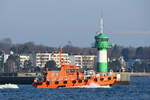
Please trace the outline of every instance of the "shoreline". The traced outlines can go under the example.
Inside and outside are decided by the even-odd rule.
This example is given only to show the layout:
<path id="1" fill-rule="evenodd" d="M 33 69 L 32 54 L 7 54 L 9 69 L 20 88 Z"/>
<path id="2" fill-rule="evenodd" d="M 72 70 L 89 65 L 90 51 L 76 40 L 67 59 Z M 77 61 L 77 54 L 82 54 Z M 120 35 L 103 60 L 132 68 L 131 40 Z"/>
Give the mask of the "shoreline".
<path id="1" fill-rule="evenodd" d="M 141 72 L 139 73 L 130 73 L 130 76 L 135 77 L 150 77 L 150 73 L 147 73 Z"/>

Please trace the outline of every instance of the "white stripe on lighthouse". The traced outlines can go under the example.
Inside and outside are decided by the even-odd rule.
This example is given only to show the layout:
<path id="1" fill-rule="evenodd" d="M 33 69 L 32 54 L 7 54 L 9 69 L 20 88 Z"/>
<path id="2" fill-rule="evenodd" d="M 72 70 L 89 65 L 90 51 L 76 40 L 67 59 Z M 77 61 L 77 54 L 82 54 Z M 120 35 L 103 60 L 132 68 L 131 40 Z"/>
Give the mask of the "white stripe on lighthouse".
<path id="1" fill-rule="evenodd" d="M 107 50 L 100 50 L 99 49 L 98 54 L 97 62 L 107 62 Z"/>

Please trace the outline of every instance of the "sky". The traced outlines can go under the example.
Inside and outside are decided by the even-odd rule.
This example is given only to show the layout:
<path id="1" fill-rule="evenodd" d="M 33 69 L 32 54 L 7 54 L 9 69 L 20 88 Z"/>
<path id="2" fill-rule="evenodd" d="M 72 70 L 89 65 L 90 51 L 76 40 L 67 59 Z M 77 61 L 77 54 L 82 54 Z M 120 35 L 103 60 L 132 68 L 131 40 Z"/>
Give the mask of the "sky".
<path id="1" fill-rule="evenodd" d="M 150 5 L 150 0 L 0 0 L 0 40 L 5 38 L 9 38 L 15 43 L 23 43 L 31 41 L 37 43 L 35 44 L 40 44 L 44 45 L 57 47 L 66 45 L 71 40 L 72 45 L 82 47 L 90 47 L 94 40 L 96 33 L 100 31 L 100 19 L 103 15 L 104 23 L 104 34 L 110 37 L 110 42 L 123 46 L 132 46 L 136 47 L 141 46 L 150 46 L 150 8 L 149 3 Z"/>

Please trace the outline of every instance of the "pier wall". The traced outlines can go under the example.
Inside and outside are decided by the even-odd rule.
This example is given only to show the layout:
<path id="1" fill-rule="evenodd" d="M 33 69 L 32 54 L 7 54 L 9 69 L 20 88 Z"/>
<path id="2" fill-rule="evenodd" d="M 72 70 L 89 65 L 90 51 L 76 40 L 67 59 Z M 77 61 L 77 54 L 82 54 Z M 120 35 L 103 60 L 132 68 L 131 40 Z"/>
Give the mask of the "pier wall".
<path id="1" fill-rule="evenodd" d="M 35 78 L 36 77 L 25 77 L 11 76 L 13 77 L 7 76 L 0 76 L 0 84 L 7 84 L 11 83 L 12 84 L 32 84 Z"/>
<path id="2" fill-rule="evenodd" d="M 144 76 L 149 77 L 150 77 L 150 73 L 146 73 L 142 72 L 144 73 L 140 72 L 142 73 L 130 73 L 130 77 L 131 76 L 135 77 L 133 76 L 138 77 L 146 77 Z"/>
<path id="3" fill-rule="evenodd" d="M 35 77 L 40 76 L 41 76 L 41 73 L 0 73 L 0 84 L 12 83 L 13 84 L 32 84 L 33 80 L 34 82 Z M 122 84 L 126 85 L 124 84 L 129 84 L 130 80 L 130 76 L 135 77 L 150 77 L 150 73 L 135 73 L 119 72 L 115 72 L 110 74 L 114 74 L 118 77 L 117 78 L 116 84 Z"/>
<path id="4" fill-rule="evenodd" d="M 10 84 L 8 83 L 15 84 L 32 84 L 34 80 L 37 76 L 41 76 L 41 73 L 0 73 L 0 84 Z"/>
<path id="5" fill-rule="evenodd" d="M 126 72 L 115 72 L 112 74 L 116 75 L 117 78 L 115 84 L 126 85 L 128 85 L 130 81 L 130 73 Z"/>

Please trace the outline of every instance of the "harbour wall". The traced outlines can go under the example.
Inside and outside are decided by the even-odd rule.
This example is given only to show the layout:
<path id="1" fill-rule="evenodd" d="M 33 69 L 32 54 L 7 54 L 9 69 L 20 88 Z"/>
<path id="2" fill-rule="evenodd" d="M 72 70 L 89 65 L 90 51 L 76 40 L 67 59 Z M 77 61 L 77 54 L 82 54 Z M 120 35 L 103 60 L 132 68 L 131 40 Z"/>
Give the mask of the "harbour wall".
<path id="1" fill-rule="evenodd" d="M 35 78 L 36 77 L 41 76 L 41 75 L 40 71 L 39 73 L 0 73 L 0 84 L 12 83 L 13 84 L 32 84 Z M 135 77 L 141 77 L 145 76 L 143 77 L 147 76 L 146 77 L 150 76 L 150 73 L 135 73 L 119 72 L 118 73 L 116 72 L 110 74 L 114 74 L 118 77 L 117 78 L 116 84 L 121 84 L 125 85 L 130 83 L 130 76 Z"/>
<path id="2" fill-rule="evenodd" d="M 130 73 L 126 72 L 112 72 L 114 73 L 110 73 L 116 75 L 116 80 L 115 84 L 126 85 L 128 85 L 130 82 Z"/>
<path id="3" fill-rule="evenodd" d="M 142 72 L 144 73 L 140 72 L 142 73 L 130 73 L 130 76 L 132 76 L 135 77 L 133 76 L 138 77 L 150 77 L 150 73 L 146 73 Z"/>
<path id="4" fill-rule="evenodd" d="M 10 84 L 8 83 L 15 84 L 32 84 L 35 78 L 36 77 L 25 77 L 11 76 L 0 76 L 0 84 Z"/>
<path id="5" fill-rule="evenodd" d="M 15 84 L 32 84 L 33 83 L 35 78 L 42 75 L 40 74 L 42 73 L 0 73 L 0 84 L 10 84 L 8 83 Z"/>

